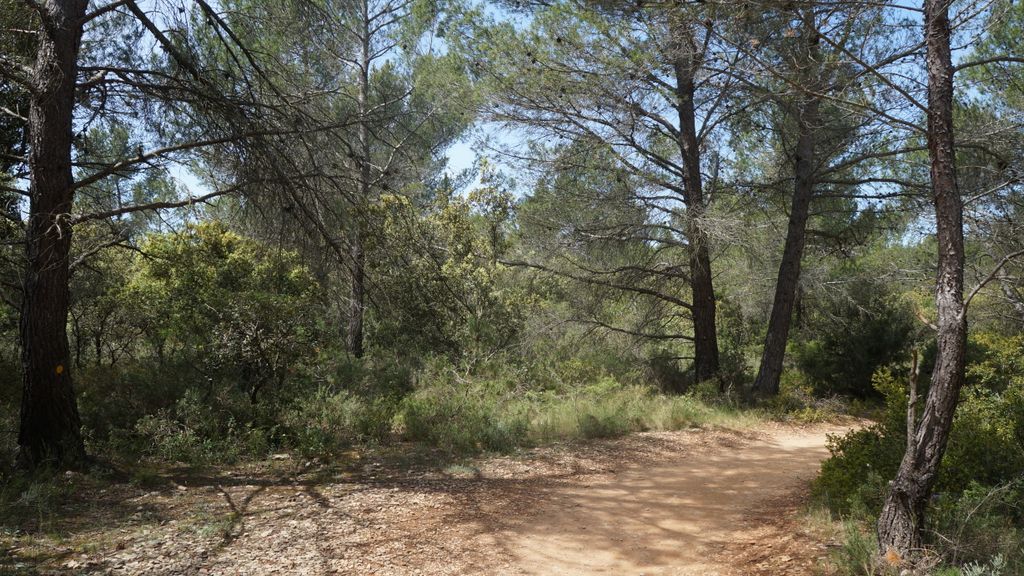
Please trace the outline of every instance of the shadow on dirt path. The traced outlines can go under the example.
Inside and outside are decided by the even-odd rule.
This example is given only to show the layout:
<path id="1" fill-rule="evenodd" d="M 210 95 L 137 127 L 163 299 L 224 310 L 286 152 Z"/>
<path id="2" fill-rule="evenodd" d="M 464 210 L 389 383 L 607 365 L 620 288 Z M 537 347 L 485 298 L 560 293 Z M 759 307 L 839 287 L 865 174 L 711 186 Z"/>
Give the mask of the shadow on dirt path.
<path id="1" fill-rule="evenodd" d="M 763 504 L 800 489 L 814 476 L 827 453 L 825 446 L 827 428 L 808 430 L 778 429 L 760 440 L 720 444 L 668 464 L 629 469 L 608 477 L 543 488 L 543 506 L 536 512 L 499 525 L 495 539 L 511 557 L 515 572 L 526 574 L 696 574 L 707 575 L 735 573 L 735 569 L 722 565 L 721 548 L 747 537 L 753 513 Z"/>
<path id="2" fill-rule="evenodd" d="M 278 459 L 270 469 L 240 469 L 173 475 L 155 491 L 127 485 L 104 485 L 78 490 L 50 531 L 21 532 L 0 539 L 0 573 L 164 575 L 518 575 L 810 575 L 823 547 L 793 519 L 806 494 L 806 487 L 826 455 L 826 434 L 844 432 L 840 426 L 793 427 L 763 423 L 745 431 L 713 429 L 641 433 L 617 439 L 542 447 L 511 456 L 478 459 L 458 467 L 355 456 L 342 468 Z"/>

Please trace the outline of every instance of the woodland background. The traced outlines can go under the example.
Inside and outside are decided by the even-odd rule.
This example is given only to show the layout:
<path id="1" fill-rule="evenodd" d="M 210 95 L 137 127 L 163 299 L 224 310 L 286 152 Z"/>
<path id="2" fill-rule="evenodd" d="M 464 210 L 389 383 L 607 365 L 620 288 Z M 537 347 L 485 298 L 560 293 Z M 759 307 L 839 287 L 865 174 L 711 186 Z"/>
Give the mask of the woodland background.
<path id="1" fill-rule="evenodd" d="M 835 440 L 814 494 L 852 527 L 841 563 L 851 573 L 874 573 L 878 547 L 864 531 L 881 516 L 881 549 L 940 561 L 951 574 L 1024 574 L 1024 259 L 1022 27 L 1024 7 L 1005 0 L 926 1 L 924 6 L 854 1 L 512 1 L 477 4 L 455 0 L 112 1 L 1 0 L 0 5 L 0 202 L 0 448 L 5 516 L 32 506 L 48 468 L 89 468 L 90 462 L 217 465 L 260 459 L 284 450 L 329 460 L 352 448 L 415 441 L 457 455 L 755 417 L 814 422 L 850 412 L 874 417 L 875 425 Z M 472 168 L 454 171 L 448 158 L 455 144 L 476 152 Z"/>

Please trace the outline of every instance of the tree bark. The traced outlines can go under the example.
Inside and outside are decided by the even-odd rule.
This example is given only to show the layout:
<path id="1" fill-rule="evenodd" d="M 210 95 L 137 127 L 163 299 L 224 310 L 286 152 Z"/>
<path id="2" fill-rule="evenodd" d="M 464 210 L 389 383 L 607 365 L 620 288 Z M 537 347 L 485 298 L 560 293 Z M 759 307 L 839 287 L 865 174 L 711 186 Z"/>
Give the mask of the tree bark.
<path id="1" fill-rule="evenodd" d="M 920 549 L 926 508 L 947 443 L 964 378 L 967 325 L 963 291 L 964 260 L 963 205 L 957 185 L 954 146 L 953 109 L 953 67 L 951 59 L 951 34 L 947 0 L 924 0 L 924 27 L 928 83 L 927 140 L 938 246 L 938 270 L 936 297 L 938 315 L 937 354 L 925 405 L 918 425 L 908 436 L 908 446 L 895 478 L 891 483 L 877 526 L 879 549 L 891 558 L 912 561 Z"/>
<path id="2" fill-rule="evenodd" d="M 795 155 L 794 173 L 795 179 L 786 239 L 777 279 L 775 293 L 758 373 L 754 383 L 754 390 L 763 395 L 778 395 L 785 353 L 799 286 L 803 253 L 806 243 L 806 226 L 815 186 L 816 142 L 815 131 L 819 129 L 819 113 L 820 101 L 813 97 L 803 105 L 798 114 L 798 137 Z"/>
<path id="3" fill-rule="evenodd" d="M 758 373 L 752 388 L 762 396 L 773 396 L 778 394 L 794 309 L 798 296 L 803 254 L 806 243 L 806 226 L 816 183 L 817 159 L 817 131 L 821 129 L 820 109 L 821 99 L 816 96 L 808 96 L 796 104 L 797 108 L 793 111 L 797 127 L 797 140 L 794 157 L 794 185 L 786 236 Z M 804 30 L 803 62 L 797 62 L 797 72 L 810 93 L 816 93 L 821 83 L 820 73 L 816 64 L 821 61 L 818 36 L 812 7 L 802 15 Z"/>
<path id="4" fill-rule="evenodd" d="M 359 164 L 358 201 L 368 203 L 370 199 L 370 159 L 371 150 L 367 116 L 368 112 L 370 52 L 370 17 L 368 0 L 363 0 L 361 4 L 360 43 L 361 45 L 358 94 L 358 114 Z M 362 227 L 359 221 L 360 217 L 359 210 L 355 210 L 356 216 L 351 235 L 350 246 L 351 274 L 349 318 L 347 332 L 347 342 L 348 352 L 356 358 L 362 358 L 364 351 L 364 332 L 363 328 L 365 309 L 365 259 Z"/>
<path id="5" fill-rule="evenodd" d="M 31 173 L 29 217 L 26 232 L 26 263 L 20 331 L 24 377 L 19 434 L 19 463 L 28 469 L 50 464 L 66 468 L 81 468 L 87 461 L 80 429 L 80 419 L 71 377 L 67 325 L 69 309 L 69 257 L 72 231 L 67 219 L 72 207 L 74 192 L 71 159 L 74 102 L 78 59 L 87 0 L 49 0 L 39 9 L 45 13 L 32 80 L 33 88 L 29 116 L 30 150 L 28 160 Z"/>
<path id="6" fill-rule="evenodd" d="M 690 245 L 689 263 L 692 298 L 692 316 L 694 335 L 694 374 L 696 383 L 713 378 L 719 372 L 719 352 L 717 340 L 716 299 L 714 290 L 708 237 L 702 222 L 706 207 L 701 170 L 701 155 L 696 123 L 696 93 L 695 80 L 698 58 L 692 32 L 685 22 L 681 22 L 682 16 L 678 16 L 673 27 L 674 71 L 676 78 L 676 102 L 679 124 L 678 144 L 683 161 L 684 173 L 684 201 L 687 211 L 687 239 Z"/>
<path id="7" fill-rule="evenodd" d="M 364 354 L 363 333 L 363 325 L 365 301 L 365 257 L 362 244 L 361 234 L 357 232 L 352 235 L 350 254 L 351 266 L 350 305 L 347 333 L 347 347 L 350 354 L 357 358 L 361 358 Z"/>

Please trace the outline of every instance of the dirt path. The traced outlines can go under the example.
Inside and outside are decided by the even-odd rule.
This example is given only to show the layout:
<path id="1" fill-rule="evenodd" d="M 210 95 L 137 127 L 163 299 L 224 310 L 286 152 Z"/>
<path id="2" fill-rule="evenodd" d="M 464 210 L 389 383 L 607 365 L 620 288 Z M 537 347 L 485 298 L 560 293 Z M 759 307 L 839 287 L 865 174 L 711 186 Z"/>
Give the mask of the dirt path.
<path id="1" fill-rule="evenodd" d="M 78 506 L 92 506 L 59 528 L 63 535 L 56 543 L 21 538 L 7 550 L 17 563 L 73 574 L 363 574 L 667 575 L 812 574 L 825 548 L 792 519 L 825 453 L 826 434 L 842 431 L 839 427 L 797 428 L 772 425 L 751 432 L 697 430 L 640 434 L 614 440 L 539 449 L 515 457 L 485 459 L 466 467 L 398 466 L 386 460 L 364 461 L 358 469 L 344 472 L 284 460 L 275 471 L 236 471 L 217 476 L 179 476 L 168 489 L 130 494 L 108 489 L 78 496 Z M 292 473 L 281 477 L 284 466 L 292 466 Z"/>
<path id="2" fill-rule="evenodd" d="M 733 573 L 730 560 L 722 552 L 738 541 L 746 543 L 758 526 L 751 512 L 766 512 L 765 507 L 777 506 L 779 499 L 801 489 L 816 473 L 819 463 L 826 455 L 824 430 L 777 430 L 758 440 L 708 450 L 656 466 L 630 469 L 604 478 L 558 486 L 544 491 L 545 507 L 504 532 L 498 538 L 514 560 L 516 571 L 527 574 L 588 574 L 707 575 Z"/>

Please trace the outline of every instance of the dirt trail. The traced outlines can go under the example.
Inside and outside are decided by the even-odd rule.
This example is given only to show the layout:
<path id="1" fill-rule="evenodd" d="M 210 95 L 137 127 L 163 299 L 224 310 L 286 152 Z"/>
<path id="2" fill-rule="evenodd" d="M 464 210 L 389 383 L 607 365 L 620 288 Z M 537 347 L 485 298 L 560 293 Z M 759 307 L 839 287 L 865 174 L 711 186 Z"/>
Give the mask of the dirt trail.
<path id="1" fill-rule="evenodd" d="M 738 543 L 747 543 L 760 526 L 756 517 L 778 506 L 779 499 L 798 491 L 813 477 L 825 455 L 825 429 L 808 430 L 778 429 L 757 440 L 722 446 L 657 466 L 630 469 L 595 481 L 558 486 L 545 491 L 546 507 L 520 524 L 503 532 L 499 539 L 514 558 L 516 570 L 526 574 L 586 574 L 709 575 L 738 573 L 728 550 Z"/>
<path id="2" fill-rule="evenodd" d="M 175 476 L 167 487 L 153 491 L 125 485 L 79 492 L 55 529 L 62 537 L 52 540 L 27 535 L 0 545 L 0 567 L 34 567 L 47 574 L 105 574 L 196 575 L 200 574 L 503 575 L 811 575 L 826 549 L 793 518 L 825 453 L 826 433 L 842 432 L 842 427 L 798 428 L 767 424 L 754 431 L 697 430 L 638 434 L 613 440 L 540 448 L 514 457 L 482 459 L 471 466 L 438 470 L 436 465 L 363 457 L 356 469 L 339 470 L 284 458 L 268 462 L 269 469 L 226 470 L 221 474 Z"/>

